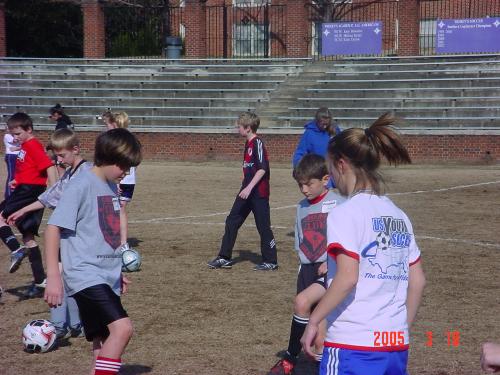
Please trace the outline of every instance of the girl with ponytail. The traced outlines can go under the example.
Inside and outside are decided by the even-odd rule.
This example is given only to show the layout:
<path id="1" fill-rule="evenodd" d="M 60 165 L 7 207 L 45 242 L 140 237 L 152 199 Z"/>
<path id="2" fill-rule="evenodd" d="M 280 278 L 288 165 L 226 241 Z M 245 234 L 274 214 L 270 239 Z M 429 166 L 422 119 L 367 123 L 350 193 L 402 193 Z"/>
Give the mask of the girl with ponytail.
<path id="1" fill-rule="evenodd" d="M 381 177 L 379 169 L 382 158 L 394 165 L 411 163 L 410 156 L 392 126 L 396 120 L 388 112 L 379 118 L 367 129 L 353 128 L 344 130 L 329 141 L 327 158 L 330 172 L 340 192 L 349 199 L 330 213 L 327 220 L 328 270 L 328 290 L 312 314 L 302 340 L 303 347 L 306 353 L 313 354 L 313 345 L 319 323 L 326 317 L 328 322 L 320 375 L 365 374 L 375 375 L 392 374 L 407 374 L 409 339 L 409 329 L 415 318 L 425 283 L 425 278 L 420 260 L 420 252 L 415 240 L 412 225 L 405 213 L 381 193 Z"/>

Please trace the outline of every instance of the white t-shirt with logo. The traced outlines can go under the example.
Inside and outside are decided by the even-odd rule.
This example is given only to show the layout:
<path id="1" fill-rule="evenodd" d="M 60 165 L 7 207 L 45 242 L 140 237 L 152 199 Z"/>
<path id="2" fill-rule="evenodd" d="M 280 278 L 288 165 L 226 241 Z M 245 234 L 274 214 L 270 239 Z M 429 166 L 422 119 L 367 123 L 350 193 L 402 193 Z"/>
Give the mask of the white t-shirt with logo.
<path id="1" fill-rule="evenodd" d="M 406 304 L 408 284 L 409 267 L 420 260 L 420 252 L 415 240 L 412 226 L 407 216 L 387 197 L 364 193 L 358 193 L 330 213 L 327 220 L 328 264 L 328 286 L 332 282 L 336 269 L 336 256 L 341 252 L 359 261 L 359 272 L 357 285 L 351 292 L 327 317 L 328 327 L 325 346 L 336 347 L 357 350 L 380 351 L 395 351 L 408 349 L 409 339 Z"/>

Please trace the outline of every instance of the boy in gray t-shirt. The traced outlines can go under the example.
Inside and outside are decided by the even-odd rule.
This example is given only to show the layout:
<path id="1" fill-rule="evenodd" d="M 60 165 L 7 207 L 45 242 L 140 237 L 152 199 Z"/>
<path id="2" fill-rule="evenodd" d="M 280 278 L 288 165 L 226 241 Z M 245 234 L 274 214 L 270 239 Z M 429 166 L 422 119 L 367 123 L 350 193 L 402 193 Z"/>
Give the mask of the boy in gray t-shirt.
<path id="1" fill-rule="evenodd" d="M 329 177 L 327 168 L 323 157 L 315 154 L 306 154 L 299 162 L 294 170 L 294 176 L 305 198 L 297 206 L 295 233 L 295 249 L 298 253 L 300 264 L 299 272 L 297 278 L 297 293 L 294 303 L 294 312 L 291 327 L 288 347 L 283 359 L 279 360 L 269 371 L 267 375 L 283 374 L 287 375 L 292 373 L 299 354 L 302 348 L 300 340 L 307 324 L 312 310 L 326 292 L 326 264 L 327 252 L 326 229 L 328 213 L 346 199 L 333 191 L 328 190 Z"/>
<path id="2" fill-rule="evenodd" d="M 121 273 L 120 230 L 120 206 L 115 186 L 126 174 L 130 168 L 139 164 L 141 160 L 141 146 L 137 139 L 127 129 L 114 129 L 101 134 L 97 139 L 95 146 L 94 166 L 89 170 L 83 171 L 69 183 L 48 223 L 45 235 L 46 242 L 47 282 L 45 299 L 51 307 L 61 305 L 62 293 L 62 283 L 58 265 L 58 255 L 60 242 L 64 285 L 67 293 L 76 299 L 87 340 L 93 342 L 96 375 L 118 373 L 121 366 L 121 357 L 132 334 L 132 324 L 121 303 L 120 292 L 125 293 L 129 282 Z"/>

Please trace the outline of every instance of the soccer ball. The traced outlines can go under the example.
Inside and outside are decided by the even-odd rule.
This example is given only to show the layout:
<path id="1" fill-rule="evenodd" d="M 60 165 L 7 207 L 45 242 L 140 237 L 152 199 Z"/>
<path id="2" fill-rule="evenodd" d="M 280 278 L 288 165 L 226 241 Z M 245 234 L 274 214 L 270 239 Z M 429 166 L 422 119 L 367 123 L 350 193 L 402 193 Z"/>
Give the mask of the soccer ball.
<path id="1" fill-rule="evenodd" d="M 386 235 L 384 232 L 380 232 L 377 236 L 376 240 L 377 240 L 378 245 L 378 249 L 379 249 L 383 251 L 387 250 L 390 246 L 390 236 Z"/>
<path id="2" fill-rule="evenodd" d="M 49 320 L 37 319 L 29 322 L 24 328 L 22 332 L 22 338 L 25 351 L 32 353 L 43 353 L 49 351 L 53 346 L 56 340 L 56 328 Z"/>
<path id="3" fill-rule="evenodd" d="M 122 252 L 122 271 L 125 272 L 134 272 L 139 270 L 141 265 L 141 257 L 138 251 L 134 249 L 130 248 Z"/>

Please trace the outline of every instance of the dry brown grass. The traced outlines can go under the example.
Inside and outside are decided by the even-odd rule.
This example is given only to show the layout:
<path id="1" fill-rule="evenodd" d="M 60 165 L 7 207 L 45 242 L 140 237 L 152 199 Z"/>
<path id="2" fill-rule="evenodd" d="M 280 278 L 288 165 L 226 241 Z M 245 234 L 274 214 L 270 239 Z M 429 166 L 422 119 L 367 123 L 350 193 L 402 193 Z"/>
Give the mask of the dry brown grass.
<path id="1" fill-rule="evenodd" d="M 270 273 L 252 272 L 253 263 L 259 261 L 259 240 L 251 217 L 241 231 L 233 254 L 239 262 L 230 270 L 208 270 L 204 264 L 217 253 L 223 231 L 224 214 L 210 215 L 229 211 L 240 182 L 241 174 L 238 163 L 150 163 L 139 167 L 137 188 L 130 210 L 130 234 L 143 256 L 143 270 L 131 275 L 133 282 L 131 292 L 122 300 L 135 325 L 135 334 L 123 358 L 125 364 L 122 374 L 181 374 L 185 375 L 262 374 L 277 360 L 276 353 L 286 349 L 298 261 L 293 251 L 294 208 L 272 209 L 272 221 L 278 246 L 280 270 Z M 428 282 L 422 306 L 413 328 L 409 367 L 412 374 L 479 374 L 479 344 L 488 339 L 500 340 L 500 297 L 497 273 L 500 266 L 500 183 L 446 191 L 393 196 L 393 200 L 408 213 L 413 222 Z M 33 318 L 48 318 L 48 308 L 41 299 L 19 301 L 16 293 L 30 281 L 29 265 L 25 264 L 13 275 L 7 274 L 8 252 L 5 247 L 0 253 L 0 281 L 6 292 L 0 305 L 0 374 L 57 374 L 86 375 L 89 371 L 90 345 L 82 339 L 71 339 L 66 346 L 42 355 L 31 355 L 23 352 L 20 338 L 23 325 Z M 425 191 L 461 185 L 500 180 L 500 166 L 414 166 L 384 170 L 389 192 Z M 294 205 L 301 197 L 288 166 L 272 164 L 272 187 L 271 206 L 275 208 Z M 459 347 L 448 347 L 446 335 L 447 331 L 460 331 Z M 312 374 L 312 367 L 303 361 L 297 375 Z M 427 331 L 433 332 L 433 347 L 426 347 Z M 151 223 L 146 220 L 161 218 Z"/>

